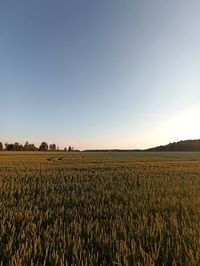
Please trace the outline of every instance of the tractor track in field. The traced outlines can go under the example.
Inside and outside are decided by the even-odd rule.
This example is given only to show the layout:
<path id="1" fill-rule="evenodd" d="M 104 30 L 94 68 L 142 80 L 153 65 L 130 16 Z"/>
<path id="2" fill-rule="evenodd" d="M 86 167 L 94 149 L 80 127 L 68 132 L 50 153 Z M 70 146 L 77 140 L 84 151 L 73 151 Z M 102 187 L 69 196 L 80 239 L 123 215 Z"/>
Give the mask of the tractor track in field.
<path id="1" fill-rule="evenodd" d="M 45 159 L 50 162 L 57 162 L 65 160 L 63 159 L 67 157 L 65 156 L 55 156 Z"/>
<path id="2" fill-rule="evenodd" d="M 54 156 L 52 157 L 46 159 L 46 160 L 52 162 L 50 161 L 54 161 L 52 160 L 58 156 Z"/>

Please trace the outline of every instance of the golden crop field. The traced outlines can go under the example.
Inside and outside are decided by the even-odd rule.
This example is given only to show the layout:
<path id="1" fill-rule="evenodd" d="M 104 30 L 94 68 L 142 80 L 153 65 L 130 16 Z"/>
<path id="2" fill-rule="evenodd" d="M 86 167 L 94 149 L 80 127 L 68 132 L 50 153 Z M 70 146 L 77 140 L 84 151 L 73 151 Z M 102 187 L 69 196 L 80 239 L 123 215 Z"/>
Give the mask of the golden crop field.
<path id="1" fill-rule="evenodd" d="M 92 265 L 194 265 L 200 265 L 200 153 L 81 153 L 0 152 L 0 265 Z"/>

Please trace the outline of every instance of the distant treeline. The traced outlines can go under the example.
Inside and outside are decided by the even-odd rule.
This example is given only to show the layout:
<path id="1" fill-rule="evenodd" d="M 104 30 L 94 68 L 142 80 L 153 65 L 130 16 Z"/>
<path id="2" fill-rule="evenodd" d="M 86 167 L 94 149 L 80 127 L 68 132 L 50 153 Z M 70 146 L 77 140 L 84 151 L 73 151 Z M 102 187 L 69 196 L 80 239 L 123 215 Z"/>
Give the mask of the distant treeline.
<path id="1" fill-rule="evenodd" d="M 88 149 L 90 150 L 85 150 L 82 152 L 138 152 L 143 150 L 135 149 Z"/>
<path id="2" fill-rule="evenodd" d="M 69 148 L 59 149 L 59 147 L 54 143 L 49 145 L 45 142 L 42 142 L 39 147 L 36 147 L 35 144 L 29 144 L 29 143 L 27 140 L 24 145 L 17 143 L 19 142 L 11 143 L 5 143 L 5 145 L 2 144 L 2 142 L 0 142 L 0 151 L 6 150 L 7 151 L 66 151 L 70 152 L 75 151 L 79 151 L 77 150 L 73 150 L 75 149 L 71 146 L 67 147 Z"/>
<path id="3" fill-rule="evenodd" d="M 145 151 L 200 151 L 200 139 L 196 140 L 188 140 L 176 142 L 170 143 L 168 145 L 160 146 L 153 148 L 148 149 Z"/>
<path id="4" fill-rule="evenodd" d="M 152 148 L 143 150 L 135 149 L 104 149 L 84 150 L 84 152 L 132 152 L 153 151 L 183 151 L 200 151 L 200 139 L 196 139 L 198 140 L 188 140 L 170 143 L 166 145 L 159 146 Z M 74 151 L 78 151 L 80 150 L 76 150 L 71 146 L 67 147 L 69 148 L 59 149 L 59 147 L 54 143 L 49 145 L 45 142 L 42 142 L 39 147 L 36 147 L 35 144 L 29 144 L 27 140 L 24 145 L 17 143 L 19 142 L 11 143 L 5 143 L 5 145 L 3 145 L 1 141 L 0 144 L 0 151 L 6 150 L 7 151 L 66 151 L 70 152 Z"/>

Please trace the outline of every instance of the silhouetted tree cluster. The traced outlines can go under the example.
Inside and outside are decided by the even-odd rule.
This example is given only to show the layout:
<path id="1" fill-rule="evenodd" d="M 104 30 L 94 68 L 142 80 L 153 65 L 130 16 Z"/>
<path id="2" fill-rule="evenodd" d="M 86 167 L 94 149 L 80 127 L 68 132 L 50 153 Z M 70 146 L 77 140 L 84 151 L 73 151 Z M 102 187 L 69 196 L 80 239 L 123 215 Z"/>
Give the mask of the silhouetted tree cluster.
<path id="1" fill-rule="evenodd" d="M 66 151 L 70 152 L 75 151 L 80 151 L 78 150 L 74 150 L 74 149 L 71 145 L 70 147 L 69 145 L 68 150 L 65 146 L 64 151 Z"/>
<path id="2" fill-rule="evenodd" d="M 61 151 L 58 146 L 57 147 L 55 143 L 49 145 L 45 142 L 42 142 L 38 148 L 33 144 L 29 144 L 27 140 L 24 145 L 17 143 L 19 142 L 11 143 L 5 143 L 5 150 L 1 141 L 0 143 L 0 151 L 4 150 L 9 151 Z M 69 145 L 68 149 L 66 148 L 65 147 L 63 151 L 67 151 L 69 152 L 74 151 L 74 148 L 70 146 Z M 78 151 L 77 149 L 76 151 Z"/>
<path id="3" fill-rule="evenodd" d="M 30 144 L 27 142 L 29 141 L 25 142 L 24 149 L 24 151 L 35 151 L 39 149 L 37 148 L 36 148 L 34 144 Z"/>
<path id="4" fill-rule="evenodd" d="M 29 144 L 27 141 L 24 145 L 23 147 L 23 145 L 18 143 L 18 142 L 13 143 L 15 144 L 10 144 L 6 143 L 5 146 L 5 150 L 10 151 L 36 151 L 38 150 L 35 146 L 34 144 Z"/>
<path id="5" fill-rule="evenodd" d="M 49 146 L 49 150 L 52 151 L 56 151 L 57 150 L 56 145 L 57 144 L 50 144 Z"/>

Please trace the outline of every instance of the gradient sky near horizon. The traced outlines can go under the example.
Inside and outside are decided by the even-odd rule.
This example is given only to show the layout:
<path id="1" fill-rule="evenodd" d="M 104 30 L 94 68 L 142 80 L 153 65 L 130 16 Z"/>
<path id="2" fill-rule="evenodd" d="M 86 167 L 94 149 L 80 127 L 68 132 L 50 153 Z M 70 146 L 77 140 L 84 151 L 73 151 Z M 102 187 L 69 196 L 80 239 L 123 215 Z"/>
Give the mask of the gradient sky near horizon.
<path id="1" fill-rule="evenodd" d="M 3 142 L 11 142 L 18 141 L 23 143 L 27 140 L 38 144 L 45 139 L 49 143 L 55 142 L 61 147 L 72 145 L 79 149 L 94 148 L 145 148 L 180 140 L 200 138 L 200 1 L 196 0 L 185 1 L 177 0 L 100 0 L 1 0 L 0 5 L 0 93 L 1 97 L 0 110 L 0 137 Z"/>

